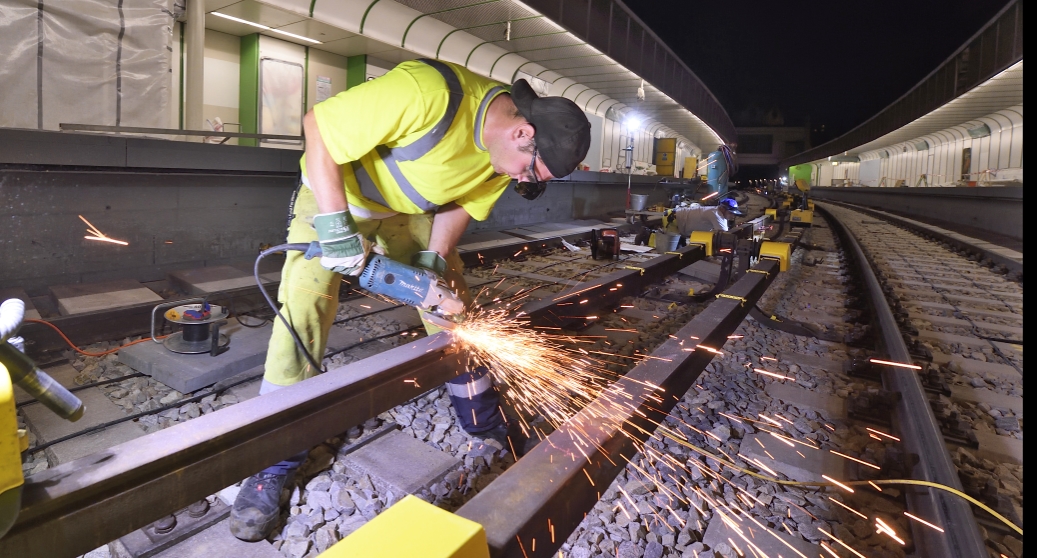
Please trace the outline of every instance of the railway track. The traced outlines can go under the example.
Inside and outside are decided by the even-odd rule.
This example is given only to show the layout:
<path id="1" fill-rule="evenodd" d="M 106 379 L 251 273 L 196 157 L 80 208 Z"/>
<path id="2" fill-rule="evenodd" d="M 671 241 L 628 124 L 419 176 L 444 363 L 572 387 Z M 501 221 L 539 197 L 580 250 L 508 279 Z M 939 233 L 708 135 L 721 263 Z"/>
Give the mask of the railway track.
<path id="1" fill-rule="evenodd" d="M 273 547 L 287 557 L 313 556 L 362 525 L 401 496 L 348 469 L 346 457 L 360 445 L 395 428 L 459 460 L 462 465 L 422 491 L 421 497 L 485 524 L 496 555 L 548 556 L 560 550 L 567 556 L 625 555 L 690 556 L 707 549 L 732 553 L 738 542 L 711 539 L 724 523 L 721 517 L 757 517 L 761 526 L 806 543 L 827 545 L 839 555 L 848 555 L 835 538 L 869 555 L 901 555 L 915 544 L 903 492 L 891 487 L 881 494 L 841 495 L 838 490 L 776 485 L 722 466 L 686 445 L 722 453 L 740 466 L 763 472 L 759 463 L 778 469 L 775 443 L 798 445 L 796 452 L 828 452 L 824 462 L 842 468 L 835 478 L 882 478 L 854 459 L 894 472 L 903 449 L 867 429 L 889 434 L 889 427 L 858 420 L 866 405 L 882 388 L 879 381 L 849 374 L 853 363 L 884 356 L 867 348 L 868 315 L 861 305 L 865 289 L 857 285 L 839 241 L 823 222 L 807 234 L 788 274 L 747 274 L 728 291 L 747 299 L 759 298 L 764 313 L 810 323 L 827 341 L 782 333 L 759 322 L 736 320 L 712 345 L 721 349 L 687 365 L 707 372 L 682 380 L 695 387 L 681 398 L 681 383 L 661 375 L 675 406 L 664 424 L 683 435 L 648 439 L 644 446 L 624 446 L 612 438 L 601 443 L 631 461 L 593 469 L 557 484 L 558 493 L 532 499 L 530 520 L 488 517 L 485 512 L 534 478 L 545 479 L 542 467 L 562 444 L 544 444 L 517 463 L 511 450 L 469 436 L 456 425 L 443 390 L 420 393 L 400 405 L 376 412 L 355 410 L 356 426 L 327 437 L 312 452 L 291 495 L 284 525 L 273 538 Z M 594 319 L 566 325 L 596 349 L 616 354 L 606 365 L 615 374 L 650 374 L 651 356 L 671 351 L 676 337 L 717 337 L 720 306 L 739 306 L 735 300 L 686 301 L 688 291 L 703 292 L 706 283 L 677 275 L 609 299 L 614 305 Z M 597 262 L 563 250 L 546 250 L 468 271 L 470 285 L 482 304 L 493 304 L 530 291 L 544 297 L 540 305 L 557 310 L 565 295 L 595 284 L 618 285 L 617 273 L 632 278 L 648 256 L 612 263 Z M 335 368 L 384 352 L 384 370 L 406 364 L 390 355 L 416 342 L 437 357 L 442 341 L 424 337 L 411 310 L 363 297 L 343 302 L 326 359 Z M 216 394 L 162 411 L 149 432 L 165 428 L 247 399 L 242 393 Z M 147 393 L 145 403 L 174 398 L 146 378 L 132 378 L 105 390 Z M 588 502 L 588 506 L 540 517 L 542 506 L 562 495 L 566 501 Z M 875 518 L 885 519 L 905 543 L 873 535 Z M 795 482 L 804 472 L 784 462 L 775 475 Z M 538 438 L 558 439 L 546 421 L 534 419 Z M 650 404 L 643 409 L 663 422 L 662 409 Z M 98 379 L 125 372 L 112 365 Z M 1011 541 L 998 541 L 1012 557 Z M 217 478 L 210 488 L 223 486 Z"/>

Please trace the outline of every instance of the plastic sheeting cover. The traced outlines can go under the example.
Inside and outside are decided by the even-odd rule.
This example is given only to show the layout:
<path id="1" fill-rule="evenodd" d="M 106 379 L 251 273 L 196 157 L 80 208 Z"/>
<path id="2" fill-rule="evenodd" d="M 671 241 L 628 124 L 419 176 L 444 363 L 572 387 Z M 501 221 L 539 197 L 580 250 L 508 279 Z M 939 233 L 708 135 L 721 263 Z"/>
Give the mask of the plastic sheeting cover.
<path id="1" fill-rule="evenodd" d="M 0 5 L 0 126 L 57 130 L 60 123 L 154 127 L 168 127 L 168 105 L 172 79 L 171 68 L 172 0 L 4 0 Z"/>

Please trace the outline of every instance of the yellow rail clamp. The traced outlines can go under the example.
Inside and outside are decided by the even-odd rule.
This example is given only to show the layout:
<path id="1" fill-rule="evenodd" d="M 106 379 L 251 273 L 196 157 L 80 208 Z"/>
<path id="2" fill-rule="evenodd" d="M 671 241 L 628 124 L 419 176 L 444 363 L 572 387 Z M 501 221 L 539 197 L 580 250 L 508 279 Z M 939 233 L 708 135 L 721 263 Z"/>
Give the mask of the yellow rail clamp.
<path id="1" fill-rule="evenodd" d="M 812 226 L 813 216 L 813 211 L 809 210 L 793 210 L 790 215 L 790 222 L 795 224 L 808 225 Z"/>
<path id="2" fill-rule="evenodd" d="M 769 209 L 765 209 L 765 215 L 767 215 L 775 219 L 777 219 L 777 209 L 771 208 L 767 208 Z"/>
<path id="3" fill-rule="evenodd" d="M 763 270 L 755 269 L 748 269 L 747 272 L 754 273 L 762 274 L 766 276 L 769 276 L 769 272 Z"/>
<path id="4" fill-rule="evenodd" d="M 677 255 L 679 259 L 682 259 L 683 254 L 679 252 L 669 251 L 667 252 L 665 252 L 665 254 L 670 255 Z"/>
<path id="5" fill-rule="evenodd" d="M 623 266 L 623 270 L 624 269 L 639 271 L 642 276 L 644 275 L 646 269 L 634 266 Z"/>
<path id="6" fill-rule="evenodd" d="M 744 306 L 747 301 L 746 298 L 728 294 L 722 293 L 715 296 L 718 298 L 724 298 L 728 299 L 737 300 L 740 302 L 740 306 Z"/>
<path id="7" fill-rule="evenodd" d="M 0 536 L 3 536 L 14 522 L 21 507 L 21 492 L 24 479 L 22 470 L 21 451 L 27 447 L 27 437 L 21 438 L 17 420 L 15 396 L 11 379 L 6 367 L 0 364 Z"/>
<path id="8" fill-rule="evenodd" d="M 779 261 L 779 271 L 787 271 L 792 252 L 792 245 L 789 243 L 769 241 L 765 241 L 761 243 L 759 254 L 761 258 L 775 259 Z"/>
<path id="9" fill-rule="evenodd" d="M 693 231 L 689 238 L 689 243 L 698 244 L 704 246 L 706 256 L 714 256 L 713 244 L 714 234 L 712 231 Z"/>
<path id="10" fill-rule="evenodd" d="M 489 550 L 485 531 L 480 524 L 441 509 L 412 495 L 408 495 L 353 533 L 320 554 L 320 558 L 489 558 Z"/>

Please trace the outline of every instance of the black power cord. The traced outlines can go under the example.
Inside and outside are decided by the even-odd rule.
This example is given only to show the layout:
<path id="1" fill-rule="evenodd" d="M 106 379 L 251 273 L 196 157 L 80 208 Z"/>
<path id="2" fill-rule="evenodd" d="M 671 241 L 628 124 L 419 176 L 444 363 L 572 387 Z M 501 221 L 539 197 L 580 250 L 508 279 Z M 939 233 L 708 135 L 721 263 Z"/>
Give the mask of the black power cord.
<path id="1" fill-rule="evenodd" d="M 268 304 L 288 330 L 297 346 L 298 350 L 306 357 L 310 364 L 316 371 L 326 372 L 326 368 L 322 367 L 309 352 L 296 331 L 282 314 L 264 287 L 259 270 L 259 266 L 262 259 L 271 254 L 291 250 L 296 250 L 301 252 L 305 252 L 309 249 L 310 245 L 306 243 L 288 243 L 269 248 L 260 252 L 256 259 L 254 267 L 254 277 L 261 293 Z"/>

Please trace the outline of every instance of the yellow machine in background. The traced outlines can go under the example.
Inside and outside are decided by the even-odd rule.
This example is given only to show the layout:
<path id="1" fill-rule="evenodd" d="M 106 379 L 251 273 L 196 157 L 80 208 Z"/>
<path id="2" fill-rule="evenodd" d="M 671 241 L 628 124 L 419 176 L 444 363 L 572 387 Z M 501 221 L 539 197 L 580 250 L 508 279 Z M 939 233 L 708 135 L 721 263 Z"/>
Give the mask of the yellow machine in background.
<path id="1" fill-rule="evenodd" d="M 9 299 L 0 306 L 0 538 L 4 535 L 14 523 L 20 509 L 22 487 L 24 483 L 21 455 L 28 447 L 27 432 L 18 428 L 13 387 L 15 383 L 55 413 L 68 420 L 75 421 L 82 417 L 84 410 L 82 402 L 71 393 L 38 368 L 20 349 L 21 339 L 14 336 L 21 325 L 24 315 L 24 302 L 18 299 Z"/>

